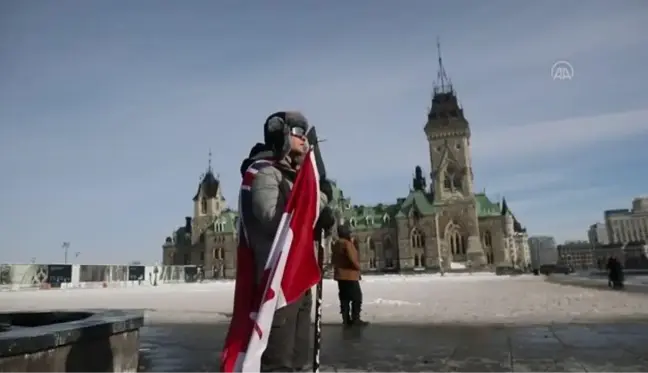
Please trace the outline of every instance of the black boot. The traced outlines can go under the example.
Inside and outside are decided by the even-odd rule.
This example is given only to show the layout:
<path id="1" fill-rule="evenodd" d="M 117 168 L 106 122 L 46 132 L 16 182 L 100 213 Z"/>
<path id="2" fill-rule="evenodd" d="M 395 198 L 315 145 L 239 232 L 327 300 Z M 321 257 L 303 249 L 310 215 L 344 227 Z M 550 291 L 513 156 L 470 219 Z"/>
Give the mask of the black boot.
<path id="1" fill-rule="evenodd" d="M 366 326 L 370 323 L 361 319 L 361 309 L 362 303 L 360 302 L 355 301 L 351 303 L 352 310 L 351 315 L 351 324 L 354 326 Z"/>
<path id="2" fill-rule="evenodd" d="M 345 326 L 349 326 L 352 324 L 351 311 L 350 306 L 350 302 L 346 301 L 341 301 L 340 314 L 341 312 L 343 324 Z"/>

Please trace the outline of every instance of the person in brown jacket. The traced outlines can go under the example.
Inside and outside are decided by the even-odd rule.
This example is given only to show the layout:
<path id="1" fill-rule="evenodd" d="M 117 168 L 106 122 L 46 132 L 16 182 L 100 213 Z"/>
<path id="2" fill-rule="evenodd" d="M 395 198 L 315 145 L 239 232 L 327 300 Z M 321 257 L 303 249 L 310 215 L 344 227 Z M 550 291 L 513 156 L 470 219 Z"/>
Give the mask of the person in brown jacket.
<path id="1" fill-rule="evenodd" d="M 334 267 L 334 278 L 338 284 L 340 306 L 343 322 L 345 326 L 364 326 L 369 323 L 361 319 L 362 297 L 362 291 L 360 285 L 360 266 L 358 258 L 358 251 L 351 239 L 351 231 L 349 227 L 345 225 L 338 226 L 338 234 L 339 238 L 332 248 L 332 263 Z"/>

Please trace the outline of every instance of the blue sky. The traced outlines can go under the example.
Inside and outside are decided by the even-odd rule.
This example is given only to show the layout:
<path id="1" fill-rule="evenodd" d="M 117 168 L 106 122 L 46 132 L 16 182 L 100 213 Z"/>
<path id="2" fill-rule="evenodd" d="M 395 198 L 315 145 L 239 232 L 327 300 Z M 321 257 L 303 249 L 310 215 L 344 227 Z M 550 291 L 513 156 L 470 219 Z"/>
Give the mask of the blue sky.
<path id="1" fill-rule="evenodd" d="M 648 124 L 648 6 L 644 0 L 571 2 L 557 1 L 326 1 L 214 1 L 0 1 L 0 213 L 0 262 L 63 261 L 62 241 L 71 241 L 71 251 L 81 253 L 77 261 L 93 263 L 160 260 L 162 240 L 192 212 L 192 198 L 212 148 L 214 169 L 220 174 L 228 201 L 236 201 L 241 159 L 262 135 L 262 121 L 271 112 L 282 109 L 301 109 L 328 141 L 322 147 L 330 173 L 356 203 L 391 202 L 407 193 L 415 165 L 421 165 L 427 175 L 430 165 L 423 129 L 436 69 L 436 36 L 441 36 L 444 61 L 472 127 L 473 158 L 477 186 L 495 198 L 504 196 L 531 234 L 552 234 L 559 240 L 585 238 L 588 225 L 602 219 L 603 209 L 629 207 L 632 197 L 646 192 Z M 553 81 L 549 70 L 556 60 L 567 60 L 575 67 L 573 80 Z"/>

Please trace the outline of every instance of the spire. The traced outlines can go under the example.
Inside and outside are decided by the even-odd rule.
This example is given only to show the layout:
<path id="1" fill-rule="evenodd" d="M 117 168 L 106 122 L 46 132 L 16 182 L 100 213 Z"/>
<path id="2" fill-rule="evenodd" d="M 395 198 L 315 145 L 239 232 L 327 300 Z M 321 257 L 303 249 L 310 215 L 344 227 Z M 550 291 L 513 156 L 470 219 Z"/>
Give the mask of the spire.
<path id="1" fill-rule="evenodd" d="M 437 80 L 435 83 L 434 92 L 435 94 L 440 93 L 448 93 L 453 91 L 452 83 L 451 82 L 447 75 L 443 65 L 440 42 L 440 38 L 437 36 L 437 43 L 438 65 Z"/>
<path id="2" fill-rule="evenodd" d="M 501 215 L 504 216 L 510 213 L 507 203 L 505 198 L 502 198 L 502 206 Z"/>
<path id="3" fill-rule="evenodd" d="M 212 152 L 210 147 L 208 155 L 208 167 L 207 172 L 210 173 L 212 172 Z"/>
<path id="4" fill-rule="evenodd" d="M 428 136 L 442 137 L 447 136 L 456 136 L 460 131 L 466 136 L 470 136 L 469 127 L 468 123 L 464 116 L 463 110 L 459 104 L 457 96 L 451 81 L 447 76 L 443 62 L 439 37 L 437 37 L 438 68 L 437 77 L 434 83 L 431 104 L 428 113 L 428 119 L 426 124 L 424 130 Z"/>
<path id="5" fill-rule="evenodd" d="M 217 196 L 220 185 L 220 182 L 218 178 L 214 176 L 212 165 L 212 152 L 210 148 L 208 155 L 208 166 L 206 172 L 201 175 L 198 190 L 196 194 L 192 200 L 197 201 L 202 192 L 203 196 L 207 198 L 213 198 Z"/>

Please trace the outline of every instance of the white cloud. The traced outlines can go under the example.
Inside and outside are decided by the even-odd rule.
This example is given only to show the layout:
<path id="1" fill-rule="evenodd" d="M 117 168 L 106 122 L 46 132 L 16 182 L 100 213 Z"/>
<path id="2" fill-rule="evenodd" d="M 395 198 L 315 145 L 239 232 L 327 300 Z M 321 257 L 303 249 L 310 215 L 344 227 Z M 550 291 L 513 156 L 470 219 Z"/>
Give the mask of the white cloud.
<path id="1" fill-rule="evenodd" d="M 569 178 L 568 170 L 560 169 L 554 169 L 552 170 L 542 170 L 525 172 L 513 174 L 505 175 L 501 177 L 492 177 L 494 182 L 489 183 L 485 189 L 487 193 L 493 192 L 499 195 L 506 195 L 510 193 L 530 191 L 536 191 L 542 189 L 547 189 L 559 185 Z"/>
<path id="2" fill-rule="evenodd" d="M 433 48 L 422 49 L 421 44 L 409 42 L 387 56 L 383 49 L 362 49 L 363 56 L 350 49 L 355 45 L 344 44 L 340 50 L 331 47 L 300 54 L 300 58 L 277 61 L 277 65 L 269 67 L 262 76 L 252 75 L 248 82 L 228 82 L 209 96 L 209 102 L 224 102 L 234 107 L 240 102 L 251 102 L 249 112 L 240 118 L 244 123 L 257 123 L 268 112 L 280 107 L 296 107 L 302 109 L 314 124 L 321 126 L 320 133 L 331 141 L 325 145 L 327 160 L 341 182 L 353 182 L 376 174 L 408 177 L 415 164 L 429 169 L 428 148 L 422 132 L 425 108 L 429 98 L 426 92 L 432 84 L 435 58 Z M 633 44 L 646 39 L 646 33 L 636 32 L 646 17 L 643 13 L 614 11 L 604 17 L 600 14 L 574 14 L 531 34 L 522 32 L 513 48 L 510 41 L 485 45 L 467 43 L 473 39 L 467 34 L 454 36 L 457 44 L 447 46 L 451 72 L 455 66 L 460 73 L 455 77 L 466 86 L 472 86 L 470 81 L 518 66 L 541 63 L 546 65 L 547 74 L 553 60 L 599 50 L 622 41 Z M 607 141 L 622 139 L 648 131 L 647 109 L 627 112 L 567 119 L 553 122 L 534 123 L 513 127 L 488 126 L 487 130 L 477 131 L 473 140 L 474 158 L 486 164 L 509 159 L 525 159 L 531 162 L 547 152 L 561 153 Z M 501 109 L 521 95 L 514 92 L 495 92 L 496 98 L 488 97 L 502 105 Z M 411 92 L 416 92 L 415 101 L 422 103 L 419 111 L 411 112 L 411 101 L 406 112 L 402 104 L 411 97 Z M 238 140 L 243 143 L 258 130 L 250 127 Z M 502 139 L 515 139 L 503 147 Z M 354 56 L 341 61 L 339 56 Z M 273 94 L 279 86 L 281 94 Z"/>
<path id="3" fill-rule="evenodd" d="M 623 208 L 628 206 L 630 197 L 615 193 L 611 190 L 594 188 L 594 189 L 585 188 L 584 190 L 573 190 L 567 191 L 555 200 L 550 200 L 545 208 L 543 200 L 521 202 L 522 209 L 519 216 L 523 224 L 527 225 L 531 235 L 547 234 L 554 235 L 559 242 L 572 239 L 587 239 L 587 230 L 589 225 L 603 221 L 603 210 L 609 208 Z M 517 203 L 512 203 L 513 210 L 517 212 Z"/>
<path id="4" fill-rule="evenodd" d="M 582 188 L 557 189 L 533 195 L 532 193 L 527 197 L 510 200 L 511 207 L 514 211 L 538 213 L 549 212 L 553 212 L 557 213 L 564 212 L 561 208 L 565 203 L 576 204 L 583 202 L 591 202 L 593 197 L 602 195 L 607 192 L 610 188 L 600 187 L 584 187 Z"/>
<path id="5" fill-rule="evenodd" d="M 501 43 L 473 43 L 471 38 L 467 36 L 463 40 L 458 39 L 456 49 L 463 51 L 470 51 L 470 55 L 478 55 L 482 69 L 465 69 L 476 73 L 488 74 L 496 70 L 506 71 L 513 68 L 535 63 L 548 63 L 546 68 L 547 76 L 552 62 L 561 59 L 571 59 L 590 52 L 635 45 L 648 40 L 648 35 L 645 31 L 648 20 L 648 13 L 629 8 L 622 8 L 604 11 L 600 9 L 591 11 L 585 6 L 573 12 L 556 12 L 551 22 L 547 22 L 545 17 L 542 24 L 521 25 L 511 34 L 511 24 L 507 22 L 495 26 L 497 31 L 502 33 L 505 41 L 500 38 Z M 547 11 L 547 3 L 538 3 L 541 12 Z M 528 18 L 519 17 L 517 22 L 529 22 Z M 490 33 L 486 30 L 483 37 L 488 38 Z M 456 62 L 462 64 L 461 59 Z"/>
<path id="6" fill-rule="evenodd" d="M 554 235 L 558 241 L 569 239 L 586 239 L 586 232 L 589 225 L 601 220 L 603 207 L 601 202 L 608 201 L 617 204 L 620 198 L 610 196 L 611 189 L 602 187 L 585 187 L 569 189 L 558 189 L 538 194 L 531 194 L 527 197 L 523 198 L 507 200 L 512 210 L 520 221 L 528 230 L 531 235 L 544 234 Z"/>
<path id="7" fill-rule="evenodd" d="M 487 162 L 491 161 L 496 162 L 502 159 L 529 160 L 549 154 L 567 153 L 587 147 L 596 145 L 602 142 L 619 140 L 633 136 L 648 133 L 648 109 L 643 109 L 618 113 L 611 113 L 595 116 L 572 118 L 549 122 L 525 124 L 520 126 L 496 127 L 481 133 L 480 138 L 475 141 L 473 147 L 474 157 Z M 506 141 L 506 145 L 502 146 L 503 139 L 515 139 L 511 141 Z"/>

